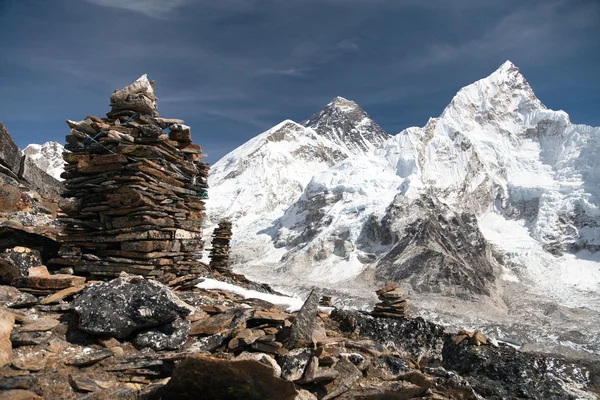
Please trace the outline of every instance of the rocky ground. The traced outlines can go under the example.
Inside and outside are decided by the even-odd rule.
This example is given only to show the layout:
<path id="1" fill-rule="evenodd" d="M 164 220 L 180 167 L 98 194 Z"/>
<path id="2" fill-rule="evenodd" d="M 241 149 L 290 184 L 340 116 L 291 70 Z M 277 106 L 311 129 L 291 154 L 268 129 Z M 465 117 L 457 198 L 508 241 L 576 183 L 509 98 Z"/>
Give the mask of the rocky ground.
<path id="1" fill-rule="evenodd" d="M 263 300 L 249 299 L 221 290 L 206 290 L 195 287 L 199 277 L 179 278 L 166 285 L 144 278 L 125 274 L 109 282 L 95 282 L 67 274 L 48 274 L 43 266 L 36 266 L 36 253 L 23 252 L 3 256 L 26 267 L 27 274 L 0 288 L 0 399 L 388 399 L 428 398 L 433 399 L 498 399 L 519 398 L 560 399 L 597 398 L 600 391 L 600 365 L 596 362 L 576 362 L 554 357 L 519 352 L 508 345 L 489 342 L 480 332 L 446 332 L 443 327 L 418 318 L 385 318 L 354 311 L 319 307 L 320 293 L 313 291 L 300 311 L 293 313 Z M 238 275 L 215 277 L 248 286 Z"/>

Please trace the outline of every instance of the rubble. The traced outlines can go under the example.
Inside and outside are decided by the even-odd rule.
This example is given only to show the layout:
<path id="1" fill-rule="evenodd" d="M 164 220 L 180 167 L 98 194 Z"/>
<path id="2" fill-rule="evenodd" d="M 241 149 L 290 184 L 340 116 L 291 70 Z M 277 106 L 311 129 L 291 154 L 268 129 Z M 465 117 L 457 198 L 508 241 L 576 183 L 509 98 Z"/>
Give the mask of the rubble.
<path id="1" fill-rule="evenodd" d="M 210 252 L 210 265 L 211 270 L 215 270 L 221 272 L 228 272 L 231 270 L 229 264 L 229 258 L 230 242 L 232 234 L 232 222 L 225 220 L 220 222 L 218 226 L 214 230 L 212 236 L 212 240 Z"/>
<path id="2" fill-rule="evenodd" d="M 190 128 L 178 120 L 159 118 L 152 84 L 145 75 L 127 87 L 111 95 L 111 110 L 104 119 L 90 116 L 79 122 L 66 121 L 71 129 L 65 148 L 71 152 L 63 154 L 67 165 L 62 176 L 65 180 L 65 199 L 61 204 L 64 215 L 59 218 L 65 228 L 60 257 L 52 260 L 55 266 L 70 266 L 77 273 L 105 279 L 118 276 L 121 271 L 155 278 L 165 283 L 178 276 L 205 271 L 207 265 L 200 260 L 204 244 L 202 240 L 202 222 L 205 217 L 204 201 L 207 197 L 208 164 L 200 161 L 203 157 L 200 146 L 192 143 Z"/>

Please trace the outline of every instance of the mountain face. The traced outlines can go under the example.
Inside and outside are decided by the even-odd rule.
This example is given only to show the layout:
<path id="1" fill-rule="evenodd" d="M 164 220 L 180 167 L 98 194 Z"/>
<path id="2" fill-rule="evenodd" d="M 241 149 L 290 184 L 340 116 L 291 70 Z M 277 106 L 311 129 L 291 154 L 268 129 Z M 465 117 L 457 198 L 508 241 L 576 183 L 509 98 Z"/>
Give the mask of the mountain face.
<path id="1" fill-rule="evenodd" d="M 349 150 L 353 154 L 363 154 L 367 152 L 372 151 L 380 145 L 390 137 L 380 126 L 376 124 L 364 110 L 354 102 L 340 97 L 336 97 L 319 112 L 301 123 L 305 127 L 313 129 L 318 134 Z"/>
<path id="2" fill-rule="evenodd" d="M 210 180 L 211 194 L 220 204 L 209 204 L 208 213 L 214 220 L 230 216 L 235 223 L 233 245 L 237 270 L 292 292 L 314 284 L 342 294 L 341 303 L 355 296 L 363 303 L 374 285 L 397 280 L 415 299 L 419 312 L 440 315 L 478 315 L 495 321 L 497 329 L 517 335 L 524 330 L 514 324 L 531 324 L 533 313 L 548 326 L 585 331 L 580 315 L 555 319 L 547 307 L 589 307 L 590 319 L 598 321 L 600 306 L 600 233 L 598 153 L 600 149 L 600 129 L 571 123 L 566 112 L 547 110 L 516 66 L 508 61 L 489 76 L 461 89 L 438 118 L 431 118 L 425 126 L 409 128 L 392 137 L 384 133 L 356 103 L 338 98 L 300 125 L 287 121 L 282 125 L 292 133 L 280 133 L 282 124 L 264 133 L 224 157 L 214 167 Z M 586 347 L 600 351 L 600 340 L 587 338 Z M 487 305 L 487 310 L 473 309 L 472 301 Z M 510 315 L 511 327 L 496 324 Z M 273 135 L 284 139 L 277 143 L 266 139 Z"/>
<path id="3" fill-rule="evenodd" d="M 26 155 L 41 169 L 58 180 L 64 180 L 59 176 L 64 170 L 63 152 L 65 151 L 64 147 L 60 144 L 56 142 L 48 142 L 41 145 L 37 144 L 30 144 L 22 151 Z"/>

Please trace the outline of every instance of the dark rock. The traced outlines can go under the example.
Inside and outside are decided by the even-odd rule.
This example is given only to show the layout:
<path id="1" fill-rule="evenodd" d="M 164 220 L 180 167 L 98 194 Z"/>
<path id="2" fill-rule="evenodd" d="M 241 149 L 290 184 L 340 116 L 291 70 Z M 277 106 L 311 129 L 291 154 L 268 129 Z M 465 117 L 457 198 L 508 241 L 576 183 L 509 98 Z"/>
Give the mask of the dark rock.
<path id="1" fill-rule="evenodd" d="M 179 349 L 187 340 L 191 324 L 189 321 L 182 319 L 176 319 L 175 321 L 140 333 L 136 336 L 133 342 L 138 348 L 142 348 L 149 347 L 157 351 L 164 350 L 172 350 Z"/>
<path id="2" fill-rule="evenodd" d="M 39 345 L 47 343 L 52 335 L 52 332 L 17 332 L 13 331 L 10 336 L 13 347 L 26 346 L 32 346 Z"/>
<path id="3" fill-rule="evenodd" d="M 297 315 L 292 325 L 290 336 L 286 344 L 286 348 L 291 348 L 298 347 L 298 345 L 303 345 L 305 346 L 312 343 L 312 334 L 315 328 L 320 297 L 320 290 L 313 289 L 304 303 Z"/>
<path id="4" fill-rule="evenodd" d="M 21 157 L 21 151 L 14 141 L 4 125 L 0 121 L 0 163 L 7 168 L 13 173 L 18 176 L 20 171 Z"/>
<path id="5" fill-rule="evenodd" d="M 235 309 L 200 320 L 193 323 L 190 330 L 190 335 L 211 335 L 219 333 L 221 336 L 227 337 L 236 334 L 245 327 L 247 321 L 251 316 L 253 312 L 249 309 L 243 309 Z"/>
<path id="6" fill-rule="evenodd" d="M 113 356 L 113 352 L 105 348 L 95 349 L 85 348 L 81 353 L 72 358 L 66 360 L 65 363 L 66 365 L 70 365 L 78 367 L 84 367 L 92 365 L 100 361 Z"/>
<path id="7" fill-rule="evenodd" d="M 30 267 L 34 267 L 42 265 L 41 255 L 39 251 L 34 249 L 30 249 L 26 247 L 16 246 L 16 247 L 4 250 L 0 255 L 0 263 L 8 263 L 17 268 L 19 272 L 19 276 L 27 276 Z M 18 277 L 16 276 L 12 278 Z"/>
<path id="8" fill-rule="evenodd" d="M 30 391 L 38 392 L 40 388 L 39 387 L 39 380 L 38 375 L 30 374 L 26 375 L 12 377 L 0 378 L 0 392 L 5 391 L 17 389 L 32 390 Z"/>
<path id="9" fill-rule="evenodd" d="M 306 367 L 313 355 L 313 351 L 308 348 L 300 348 L 289 351 L 287 354 L 280 356 L 277 360 L 282 370 L 282 378 L 291 381 L 295 381 L 301 379 L 304 373 Z"/>
<path id="10" fill-rule="evenodd" d="M 352 333 L 372 339 L 389 349 L 407 353 L 414 359 L 424 359 L 439 365 L 441 361 L 441 353 L 445 336 L 443 327 L 420 318 L 374 318 L 356 311 L 348 311 L 335 309 L 331 314 L 331 318 L 340 323 L 340 329 L 347 333 Z"/>
<path id="11" fill-rule="evenodd" d="M 69 383 L 73 389 L 82 392 L 93 392 L 102 389 L 97 382 L 89 378 L 82 376 L 77 376 L 69 375 Z"/>
<path id="12" fill-rule="evenodd" d="M 187 315 L 192 311 L 190 307 L 175 296 L 166 286 L 154 281 L 131 276 L 117 278 L 108 282 L 92 285 L 85 289 L 73 303 L 73 307 L 79 316 L 79 329 L 92 334 L 124 338 L 136 331 L 165 324 Z"/>
<path id="13" fill-rule="evenodd" d="M 0 286 L 0 305 L 10 308 L 15 308 L 28 307 L 34 305 L 38 303 L 38 299 L 31 294 L 19 291 L 19 290 L 11 286 Z"/>
<path id="14" fill-rule="evenodd" d="M 38 226 L 27 227 L 17 224 L 13 226 L 0 226 L 0 251 L 18 246 L 25 246 L 31 249 L 35 249 L 40 252 L 43 263 L 45 263 L 49 260 L 58 256 L 58 252 L 61 245 L 56 240 L 56 232 L 48 227 Z"/>
<path id="15" fill-rule="evenodd" d="M 384 380 L 393 380 L 398 379 L 399 376 L 411 371 L 410 362 L 403 358 L 392 356 L 385 356 L 383 357 L 374 359 L 371 365 L 367 369 L 367 376 Z"/>
<path id="16" fill-rule="evenodd" d="M 218 334 L 200 338 L 189 347 L 188 351 L 191 353 L 207 353 L 205 354 L 211 353 L 217 349 L 217 348 L 223 344 L 226 338 Z"/>
<path id="17" fill-rule="evenodd" d="M 579 386 L 586 387 L 590 379 L 594 375 L 598 376 L 598 371 L 592 371 L 588 367 L 553 357 L 520 352 L 509 346 L 494 347 L 490 346 L 474 346 L 465 341 L 455 345 L 449 336 L 444 344 L 443 353 L 443 367 L 457 372 L 467 380 L 476 392 L 488 399 L 519 398 L 542 399 L 574 399 L 575 397 L 564 390 L 562 383 L 566 381 Z"/>
<path id="18" fill-rule="evenodd" d="M 163 366 L 163 361 L 158 359 L 135 359 L 133 360 L 128 360 L 122 363 L 105 368 L 106 371 L 121 371 L 141 369 L 151 367 Z"/>
<path id="19" fill-rule="evenodd" d="M 340 359 L 333 369 L 339 373 L 338 377 L 332 382 L 326 385 L 327 395 L 322 398 L 324 400 L 332 399 L 346 392 L 362 377 L 362 373 L 349 361 L 345 359 Z"/>
<path id="20" fill-rule="evenodd" d="M 257 361 L 251 360 L 226 360 L 203 356 L 194 356 L 185 359 L 177 366 L 169 382 L 161 391 L 150 399 L 157 400 L 162 399 L 183 400 L 187 399 L 194 400 L 211 400 L 215 399 L 242 400 L 293 400 L 297 394 L 293 383 L 273 376 L 273 369 Z"/>

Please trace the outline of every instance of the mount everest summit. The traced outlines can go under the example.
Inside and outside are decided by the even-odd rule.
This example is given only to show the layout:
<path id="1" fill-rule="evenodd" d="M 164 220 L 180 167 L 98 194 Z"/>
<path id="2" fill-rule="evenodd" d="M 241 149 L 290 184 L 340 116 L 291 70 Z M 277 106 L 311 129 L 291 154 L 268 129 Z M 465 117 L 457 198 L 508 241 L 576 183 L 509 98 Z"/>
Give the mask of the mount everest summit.
<path id="1" fill-rule="evenodd" d="M 497 329 L 500 336 L 517 336 L 527 327 L 530 335 L 545 335 L 528 325 L 543 326 L 573 333 L 555 341 L 555 347 L 564 345 L 600 351 L 599 339 L 585 336 L 594 331 L 600 308 L 600 238 L 598 154 L 600 150 L 600 128 L 572 124 L 565 112 L 546 109 L 517 67 L 508 61 L 489 76 L 461 89 L 438 118 L 431 118 L 425 126 L 409 128 L 393 136 L 386 133 L 354 102 L 338 97 L 319 112 L 300 124 L 287 120 L 236 148 L 212 167 L 209 183 L 211 189 L 207 212 L 213 222 L 229 217 L 234 223 L 233 243 L 235 268 L 253 278 L 276 285 L 283 290 L 300 291 L 314 284 L 339 294 L 337 301 L 362 303 L 377 284 L 398 280 L 412 296 L 415 312 L 441 319 L 458 316 L 461 324 L 488 324 L 489 329 Z M 519 341 L 531 341 L 521 335 Z"/>

